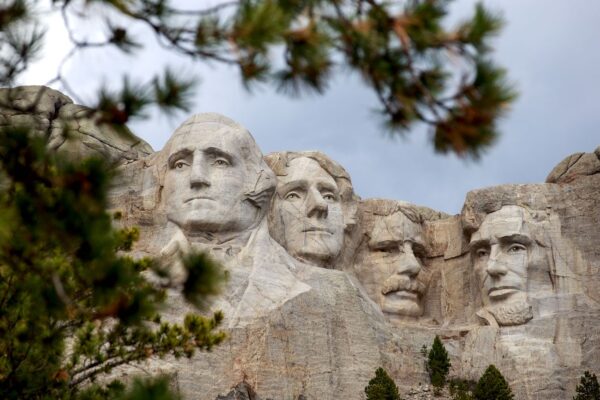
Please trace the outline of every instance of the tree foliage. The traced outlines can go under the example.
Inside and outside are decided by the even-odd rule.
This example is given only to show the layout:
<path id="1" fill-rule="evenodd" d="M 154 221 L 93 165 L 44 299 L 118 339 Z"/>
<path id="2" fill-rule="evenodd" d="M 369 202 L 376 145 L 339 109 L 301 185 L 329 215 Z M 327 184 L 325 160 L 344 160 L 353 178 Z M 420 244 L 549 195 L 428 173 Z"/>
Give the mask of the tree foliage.
<path id="1" fill-rule="evenodd" d="M 600 400 L 600 386 L 597 379 L 596 375 L 589 372 L 590 371 L 585 371 L 583 376 L 581 377 L 580 382 L 576 389 L 576 396 L 573 397 L 574 400 Z"/>
<path id="2" fill-rule="evenodd" d="M 430 377 L 431 383 L 435 388 L 441 388 L 445 385 L 447 376 L 451 365 L 446 349 L 437 335 L 436 334 L 432 347 L 428 354 L 427 369 Z"/>
<path id="3" fill-rule="evenodd" d="M 449 380 L 448 385 L 450 394 L 453 400 L 473 400 L 473 392 L 475 388 L 477 383 L 474 381 L 463 379 L 459 379 L 455 378 Z"/>
<path id="4" fill-rule="evenodd" d="M 237 67 L 244 85 L 249 88 L 260 82 L 268 82 L 284 93 L 324 92 L 335 73 L 348 69 L 358 73 L 377 96 L 379 112 L 392 132 L 404 133 L 417 122 L 429 125 L 434 149 L 443 153 L 452 152 L 462 156 L 478 157 L 498 137 L 497 122 L 515 97 L 515 91 L 507 80 L 505 70 L 495 64 L 491 55 L 490 39 L 498 34 L 503 24 L 502 18 L 478 3 L 471 17 L 450 28 L 446 22 L 451 0 L 225 0 L 212 6 L 184 10 L 177 7 L 178 2 L 167 0 L 53 0 L 50 8 L 61 14 L 73 46 L 65 61 L 79 51 L 113 46 L 129 55 L 144 48 L 131 32 L 150 32 L 165 49 L 201 62 L 221 63 Z M 141 84 L 126 76 L 119 91 L 101 90 L 97 107 L 106 111 L 111 122 L 124 123 L 133 117 L 143 115 L 148 106 L 153 105 L 170 110 L 189 110 L 195 80 L 178 76 L 168 69 L 163 75 Z M 44 32 L 36 28 L 41 17 L 34 4 L 23 0 L 9 0 L 0 7 L 0 41 L 2 48 L 0 84 L 11 85 L 41 49 Z M 64 61 L 51 83 L 58 83 L 77 100 L 63 71 Z M 81 33 L 74 26 L 86 26 L 89 32 Z M 96 15 L 112 16 L 101 23 Z M 87 35 L 105 39 L 96 41 L 86 40 Z M 103 31 L 93 33 L 94 26 Z"/>
<path id="5" fill-rule="evenodd" d="M 371 379 L 365 389 L 366 396 L 367 400 L 401 400 L 398 389 L 394 382 L 383 368 L 378 368 L 375 373 L 375 377 Z"/>
<path id="6" fill-rule="evenodd" d="M 34 399 L 171 398 L 163 381 L 136 383 L 128 393 L 120 381 L 102 385 L 95 383 L 98 377 L 109 373 L 118 367 L 157 356 L 191 357 L 197 349 L 209 349 L 226 338 L 224 333 L 215 331 L 223 317 L 219 312 L 208 318 L 189 313 L 181 325 L 161 322 L 158 311 L 165 298 L 164 290 L 151 284 L 142 275 L 142 271 L 165 274 L 160 265 L 149 258 L 136 260 L 126 255 L 139 232 L 135 229 L 115 230 L 105 207 L 110 175 L 104 161 L 93 158 L 79 164 L 71 163 L 48 151 L 45 137 L 34 136 L 25 128 L 0 129 L 0 309 L 0 391 L 3 399 Z M 215 291 L 214 281 L 222 274 L 217 266 L 205 257 L 196 256 L 185 259 L 189 277 L 187 298 L 199 302 Z M 155 397 L 144 397 L 144 393 L 154 393 Z M 202 288 L 203 297 L 194 292 Z"/>
<path id="7" fill-rule="evenodd" d="M 513 400 L 514 398 L 510 387 L 498 369 L 494 365 L 490 365 L 478 381 L 473 394 L 474 400 Z"/>

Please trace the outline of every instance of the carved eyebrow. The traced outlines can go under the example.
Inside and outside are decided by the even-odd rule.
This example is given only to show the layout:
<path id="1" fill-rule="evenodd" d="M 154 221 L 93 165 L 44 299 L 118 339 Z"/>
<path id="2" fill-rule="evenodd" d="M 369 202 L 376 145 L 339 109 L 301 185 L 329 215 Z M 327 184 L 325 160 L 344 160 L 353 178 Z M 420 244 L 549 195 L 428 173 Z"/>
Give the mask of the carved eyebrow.
<path id="1" fill-rule="evenodd" d="M 482 247 L 486 247 L 490 245 L 490 241 L 487 239 L 478 239 L 471 241 L 468 246 L 468 250 L 471 251 Z"/>
<path id="2" fill-rule="evenodd" d="M 286 193 L 291 190 L 296 189 L 306 189 L 307 185 L 307 181 L 305 180 L 298 180 L 290 182 L 283 184 L 278 191 L 280 193 Z"/>
<path id="3" fill-rule="evenodd" d="M 319 182 L 317 186 L 319 190 L 328 190 L 336 194 L 338 194 L 339 190 L 337 186 L 338 185 L 334 185 L 328 182 Z"/>
<path id="4" fill-rule="evenodd" d="M 225 151 L 215 147 L 209 147 L 205 149 L 204 148 L 203 152 L 208 155 L 210 155 L 214 157 L 221 157 L 226 159 L 229 163 L 233 165 L 234 163 L 234 159 L 235 157 L 231 154 Z"/>
<path id="5" fill-rule="evenodd" d="M 391 247 L 395 247 L 399 245 L 402 241 L 401 239 L 395 240 L 397 239 L 389 239 L 373 240 L 371 239 L 368 243 L 368 247 L 375 250 L 380 249 Z"/>
<path id="6" fill-rule="evenodd" d="M 499 241 L 504 244 L 511 243 L 519 243 L 527 246 L 531 244 L 532 240 L 529 236 L 521 234 L 511 234 L 513 235 L 508 235 L 500 237 L 499 236 Z"/>
<path id="7" fill-rule="evenodd" d="M 169 156 L 167 163 L 170 168 L 176 161 L 189 156 L 193 153 L 191 149 L 185 148 L 178 150 Z"/>

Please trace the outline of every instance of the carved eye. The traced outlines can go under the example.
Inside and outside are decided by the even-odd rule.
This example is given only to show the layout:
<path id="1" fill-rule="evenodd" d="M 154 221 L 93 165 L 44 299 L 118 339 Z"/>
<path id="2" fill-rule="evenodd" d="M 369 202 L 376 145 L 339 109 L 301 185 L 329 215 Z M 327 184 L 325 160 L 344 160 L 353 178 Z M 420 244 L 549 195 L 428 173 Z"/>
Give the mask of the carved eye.
<path id="1" fill-rule="evenodd" d="M 412 249 L 414 256 L 420 259 L 424 259 L 426 255 L 425 249 L 422 246 L 418 245 L 413 245 Z"/>
<path id="2" fill-rule="evenodd" d="M 324 194 L 323 195 L 323 199 L 327 200 L 328 201 L 335 201 L 336 199 L 335 195 L 331 193 L 326 193 Z"/>
<path id="3" fill-rule="evenodd" d="M 518 253 L 524 251 L 528 250 L 527 249 L 524 245 L 518 243 L 514 243 L 510 245 L 507 250 L 508 253 Z"/>
<path id="4" fill-rule="evenodd" d="M 176 169 L 180 169 L 184 168 L 187 164 L 185 161 L 180 160 L 180 161 L 175 162 L 174 166 Z"/>
<path id="5" fill-rule="evenodd" d="M 285 197 L 286 200 L 295 200 L 300 199 L 300 196 L 295 192 L 289 192 Z"/>
<path id="6" fill-rule="evenodd" d="M 481 258 L 487 257 L 489 255 L 489 251 L 487 249 L 483 248 L 480 248 L 475 251 L 475 253 L 476 257 Z"/>
<path id="7" fill-rule="evenodd" d="M 214 161 L 214 165 L 222 167 L 229 166 L 230 164 L 226 159 L 222 158 L 219 158 Z"/>

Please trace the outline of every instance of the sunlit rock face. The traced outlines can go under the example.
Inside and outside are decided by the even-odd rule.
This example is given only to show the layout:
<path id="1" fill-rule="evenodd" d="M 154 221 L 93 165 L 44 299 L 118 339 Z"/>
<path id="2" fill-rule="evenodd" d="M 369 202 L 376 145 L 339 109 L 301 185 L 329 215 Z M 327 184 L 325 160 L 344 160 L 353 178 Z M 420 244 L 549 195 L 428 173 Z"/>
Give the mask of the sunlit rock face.
<path id="1" fill-rule="evenodd" d="M 47 91 L 33 107 L 36 92 L 20 87 L 15 98 L 0 90 L 0 122 L 4 127 L 32 123 L 38 134 L 47 135 L 49 147 L 77 159 L 90 154 L 100 155 L 119 167 L 110 195 L 111 210 L 121 213 L 120 226 L 138 226 L 142 235 L 131 254 L 136 257 L 153 256 L 166 265 L 177 283 L 186 277 L 178 256 L 192 250 L 204 251 L 220 262 L 230 277 L 220 295 L 210 300 L 209 310 L 223 309 L 229 340 L 209 353 L 200 353 L 190 360 L 158 359 L 122 371 L 132 376 L 143 371 L 168 374 L 185 399 L 212 399 L 232 393 L 236 387 L 265 399 L 362 399 L 368 382 L 381 365 L 395 379 L 406 399 L 410 388 L 429 381 L 420 350 L 439 334 L 450 353 L 453 377 L 478 379 L 488 365 L 494 363 L 508 380 L 517 399 L 571 399 L 582 371 L 595 369 L 600 362 L 600 185 L 597 152 L 571 156 L 556 167 L 545 184 L 497 186 L 468 192 L 461 214 L 453 216 L 396 200 L 374 199 L 361 200 L 354 194 L 348 173 L 327 156 L 317 152 L 280 152 L 264 157 L 248 130 L 219 114 L 198 114 L 186 120 L 174 133 L 162 150 L 154 152 L 141 141 L 118 139 L 90 118 L 78 123 L 80 135 L 64 142 L 56 115 L 72 115 L 78 107 L 57 91 Z M 180 321 L 191 309 L 182 299 L 178 285 L 170 289 L 164 320 Z"/>
<path id="2" fill-rule="evenodd" d="M 269 216 L 269 226 L 271 234 L 294 258 L 312 265 L 333 269 L 344 247 L 345 238 L 355 226 L 356 200 L 348 174 L 340 165 L 320 152 L 283 152 L 268 155 L 265 160 L 277 175 L 277 187 L 273 199 Z"/>
<path id="3" fill-rule="evenodd" d="M 74 104 L 70 98 L 55 90 L 42 86 L 24 86 L 11 89 L 0 89 L 0 127 L 25 126 L 32 128 L 36 134 L 47 138 L 49 149 L 66 155 L 73 160 L 81 160 L 86 157 L 94 156 L 104 158 L 109 164 L 116 165 L 134 161 L 149 155 L 153 152 L 150 145 L 132 133 L 125 126 L 119 129 L 100 123 L 100 116 L 87 107 Z"/>
<path id="4" fill-rule="evenodd" d="M 396 322 L 404 317 L 420 317 L 423 313 L 423 304 L 431 274 L 425 262 L 427 252 L 422 222 L 422 217 L 411 208 L 399 206 L 394 207 L 394 203 L 390 202 L 388 209 L 373 213 L 370 218 L 364 216 L 362 226 L 364 230 L 365 237 L 355 259 L 355 269 L 358 279 L 366 289 L 369 295 L 379 306 L 388 319 Z M 363 208 L 364 213 L 369 212 Z"/>

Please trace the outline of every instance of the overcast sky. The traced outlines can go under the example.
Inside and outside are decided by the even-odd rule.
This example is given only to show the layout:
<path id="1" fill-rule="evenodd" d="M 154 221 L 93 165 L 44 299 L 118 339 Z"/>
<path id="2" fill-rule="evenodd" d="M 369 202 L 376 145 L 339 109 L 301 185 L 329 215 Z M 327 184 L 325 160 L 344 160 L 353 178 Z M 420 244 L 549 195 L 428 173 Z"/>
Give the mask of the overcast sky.
<path id="1" fill-rule="evenodd" d="M 391 138 L 384 133 L 373 110 L 377 103 L 374 96 L 355 75 L 345 71 L 339 72 L 325 95 L 291 99 L 266 88 L 255 90 L 250 94 L 242 87 L 236 70 L 217 66 L 195 65 L 183 59 L 168 55 L 154 47 L 134 57 L 125 57 L 114 51 L 88 51 L 75 58 L 66 68 L 69 81 L 83 100 L 90 99 L 100 83 L 119 80 L 121 72 L 127 72 L 142 79 L 148 79 L 167 63 L 182 73 L 198 75 L 201 79 L 194 112 L 220 112 L 250 129 L 264 154 L 280 150 L 320 150 L 339 162 L 350 172 L 356 192 L 363 198 L 378 197 L 404 200 L 454 214 L 460 212 L 466 193 L 473 189 L 507 183 L 541 183 L 553 167 L 570 153 L 593 151 L 600 143 L 600 0 L 496 0 L 483 2 L 503 14 L 508 24 L 495 42 L 495 58 L 507 68 L 520 93 L 520 97 L 501 124 L 502 136 L 493 148 L 477 163 L 435 154 L 424 129 L 416 129 L 403 138 Z M 68 41 L 57 16 L 50 16 L 46 19 L 50 27 L 45 57 L 21 79 L 23 84 L 44 84 L 52 75 L 56 64 L 68 47 Z M 181 115 L 173 120 L 157 117 L 129 125 L 134 132 L 159 150 L 173 131 L 187 116 Z M 456 0 L 451 7 L 454 19 L 466 14 L 474 8 L 475 0 Z M 146 35 L 148 30 L 140 28 L 133 34 Z"/>

